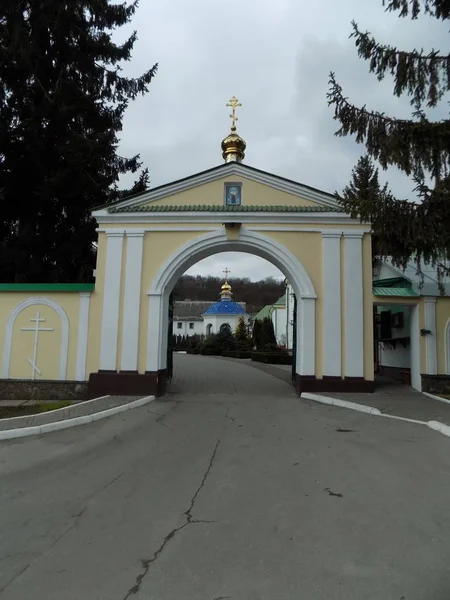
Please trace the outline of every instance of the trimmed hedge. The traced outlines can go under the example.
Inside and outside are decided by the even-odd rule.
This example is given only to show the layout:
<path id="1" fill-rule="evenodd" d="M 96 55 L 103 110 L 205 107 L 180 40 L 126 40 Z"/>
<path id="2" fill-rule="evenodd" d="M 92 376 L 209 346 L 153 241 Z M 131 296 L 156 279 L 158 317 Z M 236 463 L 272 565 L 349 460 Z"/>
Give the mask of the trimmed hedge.
<path id="1" fill-rule="evenodd" d="M 251 353 L 251 360 L 268 364 L 292 365 L 293 356 L 288 354 L 256 351 Z"/>
<path id="2" fill-rule="evenodd" d="M 250 359 L 251 357 L 251 352 L 249 351 L 243 351 L 237 350 L 235 351 L 223 351 L 222 354 L 223 357 L 227 357 L 241 359 Z"/>

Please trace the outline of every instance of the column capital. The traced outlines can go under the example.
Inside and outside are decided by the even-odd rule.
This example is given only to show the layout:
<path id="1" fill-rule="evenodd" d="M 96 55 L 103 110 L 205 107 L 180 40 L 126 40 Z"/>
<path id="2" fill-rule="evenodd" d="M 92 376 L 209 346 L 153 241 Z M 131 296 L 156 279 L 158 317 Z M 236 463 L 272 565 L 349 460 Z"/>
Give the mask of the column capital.
<path id="1" fill-rule="evenodd" d="M 125 231 L 123 230 L 106 230 L 105 232 L 108 238 L 110 237 L 113 238 L 120 238 L 124 237 Z"/>
<path id="2" fill-rule="evenodd" d="M 342 236 L 342 231 L 334 230 L 322 230 L 321 232 L 322 238 L 334 239 L 343 237 Z"/>
<path id="3" fill-rule="evenodd" d="M 91 292 L 80 292 L 79 295 L 80 298 L 90 298 L 91 296 Z"/>
<path id="4" fill-rule="evenodd" d="M 423 296 L 424 302 L 426 303 L 430 303 L 435 304 L 437 299 L 435 296 Z"/>
<path id="5" fill-rule="evenodd" d="M 125 231 L 126 237 L 137 237 L 139 238 L 144 237 L 145 231 L 143 230 L 130 229 Z"/>
<path id="6" fill-rule="evenodd" d="M 367 232 L 355 231 L 344 231 L 342 232 L 345 239 L 361 239 L 365 236 L 363 235 Z"/>

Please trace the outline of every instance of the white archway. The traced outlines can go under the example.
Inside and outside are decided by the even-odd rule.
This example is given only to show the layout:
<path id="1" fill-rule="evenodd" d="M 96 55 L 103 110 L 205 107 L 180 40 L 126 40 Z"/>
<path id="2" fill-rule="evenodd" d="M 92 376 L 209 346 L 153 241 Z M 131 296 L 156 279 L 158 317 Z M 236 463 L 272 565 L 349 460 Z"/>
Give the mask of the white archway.
<path id="1" fill-rule="evenodd" d="M 11 313 L 8 319 L 6 326 L 3 356 L 2 367 L 2 378 L 6 379 L 9 378 L 9 373 L 12 345 L 13 332 L 15 321 L 19 314 L 25 309 L 34 305 L 44 305 L 54 310 L 60 317 L 61 325 L 60 359 L 58 377 L 59 380 L 65 380 L 66 376 L 68 356 L 69 328 L 69 321 L 66 313 L 60 305 L 49 299 L 44 297 L 30 297 L 25 300 L 16 306 Z"/>
<path id="2" fill-rule="evenodd" d="M 450 376 L 450 320 L 449 320 L 446 327 L 445 334 L 445 346 L 446 366 L 446 374 Z"/>
<path id="3" fill-rule="evenodd" d="M 194 238 L 179 248 L 161 267 L 154 279 L 148 292 L 149 300 L 146 371 L 157 372 L 166 368 L 167 350 L 168 306 L 170 293 L 181 275 L 188 269 L 199 261 L 213 254 L 232 251 L 249 253 L 264 258 L 279 268 L 290 282 L 297 299 L 297 340 L 296 373 L 306 376 L 315 376 L 315 305 L 316 293 L 311 280 L 302 263 L 285 247 L 270 237 L 241 228 L 238 239 L 229 240 L 223 227 L 213 232 Z"/>

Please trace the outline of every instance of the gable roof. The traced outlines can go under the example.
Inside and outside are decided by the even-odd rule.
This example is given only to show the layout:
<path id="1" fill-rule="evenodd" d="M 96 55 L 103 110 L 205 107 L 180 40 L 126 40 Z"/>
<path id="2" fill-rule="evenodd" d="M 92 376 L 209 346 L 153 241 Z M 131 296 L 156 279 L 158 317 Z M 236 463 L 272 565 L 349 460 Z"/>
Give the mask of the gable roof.
<path id="1" fill-rule="evenodd" d="M 314 202 L 320 206 L 329 207 L 337 211 L 341 211 L 334 195 L 324 191 L 258 169 L 243 163 L 232 162 L 223 164 L 201 172 L 157 187 L 135 195 L 124 198 L 116 202 L 94 208 L 93 210 L 106 210 L 110 212 L 129 212 L 131 207 L 137 207 L 175 194 L 229 176 L 241 176 L 248 179 Z M 125 207 L 128 207 L 128 211 L 124 211 Z"/>
<path id="2" fill-rule="evenodd" d="M 424 296 L 440 296 L 441 294 L 437 277 L 437 269 L 428 263 L 422 262 L 421 267 L 423 275 L 423 282 L 420 275 L 417 274 L 417 267 L 413 260 L 409 261 L 404 271 L 400 268 L 393 266 L 391 257 L 387 257 L 382 265 L 378 277 L 373 282 L 373 286 L 377 286 L 378 282 L 387 281 L 386 277 L 380 278 L 387 271 L 393 275 L 388 279 L 401 279 L 409 283 L 409 287 L 413 288 L 417 295 Z M 444 295 L 450 296 L 450 282 L 443 282 Z"/>

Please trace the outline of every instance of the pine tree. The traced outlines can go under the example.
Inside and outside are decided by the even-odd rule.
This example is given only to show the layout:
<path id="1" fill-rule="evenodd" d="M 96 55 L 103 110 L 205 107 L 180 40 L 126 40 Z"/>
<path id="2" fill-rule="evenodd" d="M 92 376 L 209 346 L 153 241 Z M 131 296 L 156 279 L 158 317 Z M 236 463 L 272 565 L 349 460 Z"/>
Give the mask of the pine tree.
<path id="1" fill-rule="evenodd" d="M 0 282 L 67 282 L 90 281 L 95 263 L 95 222 L 89 215 L 93 208 L 119 198 L 118 181 L 121 174 L 138 172 L 141 166 L 139 154 L 126 159 L 117 154 L 118 139 L 124 113 L 130 101 L 145 93 L 158 68 L 156 64 L 136 79 L 121 76 L 121 63 L 129 61 L 136 38 L 135 32 L 121 44 L 112 42 L 111 33 L 130 22 L 137 8 L 137 1 L 118 3 L 111 0 L 72 0 L 66 3 L 55 0 L 3 0 L 0 11 Z M 140 191 L 148 186 L 148 171 L 144 170 L 137 179 L 131 191 Z"/>
<path id="2" fill-rule="evenodd" d="M 248 339 L 247 329 L 244 317 L 240 315 L 238 322 L 235 333 L 235 337 L 238 342 L 244 342 Z"/>
<path id="3" fill-rule="evenodd" d="M 410 120 L 398 119 L 368 109 L 355 107 L 345 97 L 334 73 L 330 73 L 329 105 L 334 105 L 335 117 L 342 127 L 335 134 L 339 136 L 356 135 L 356 143 L 364 143 L 368 154 L 385 169 L 390 165 L 396 166 L 416 182 L 417 202 L 395 199 L 391 193 L 384 194 L 382 200 L 374 203 L 363 197 L 352 206 L 362 221 L 373 222 L 377 233 L 380 252 L 389 252 L 395 265 L 405 268 L 409 259 L 414 259 L 420 271 L 421 259 L 437 267 L 439 279 L 450 270 L 447 262 L 450 255 L 450 179 L 448 173 L 450 162 L 450 119 L 434 122 L 428 119 L 423 106 L 434 109 L 450 89 L 450 55 L 442 55 L 436 50 L 404 52 L 392 46 L 379 44 L 368 32 L 361 32 L 356 23 L 352 21 L 353 33 L 359 57 L 369 61 L 371 70 L 380 81 L 389 72 L 395 80 L 394 94 L 398 97 L 406 93 L 410 98 L 414 111 Z M 445 21 L 450 20 L 450 0 L 382 0 L 389 10 L 398 12 L 400 17 L 418 18 L 421 13 Z M 432 179 L 432 187 L 426 184 L 427 175 Z"/>
<path id="4" fill-rule="evenodd" d="M 375 167 L 369 156 L 365 155 L 359 159 L 357 164 L 352 171 L 352 177 L 350 183 L 346 186 L 341 194 L 336 194 L 337 199 L 345 211 L 350 214 L 354 218 L 358 218 L 359 214 L 359 208 L 361 203 L 372 207 L 373 214 L 372 227 L 372 261 L 374 266 L 382 256 L 391 255 L 390 248 L 384 246 L 380 247 L 380 237 L 384 245 L 387 241 L 383 235 L 383 222 L 378 218 L 378 211 L 389 194 L 387 184 L 383 187 L 380 186 L 378 175 L 378 171 Z"/>

